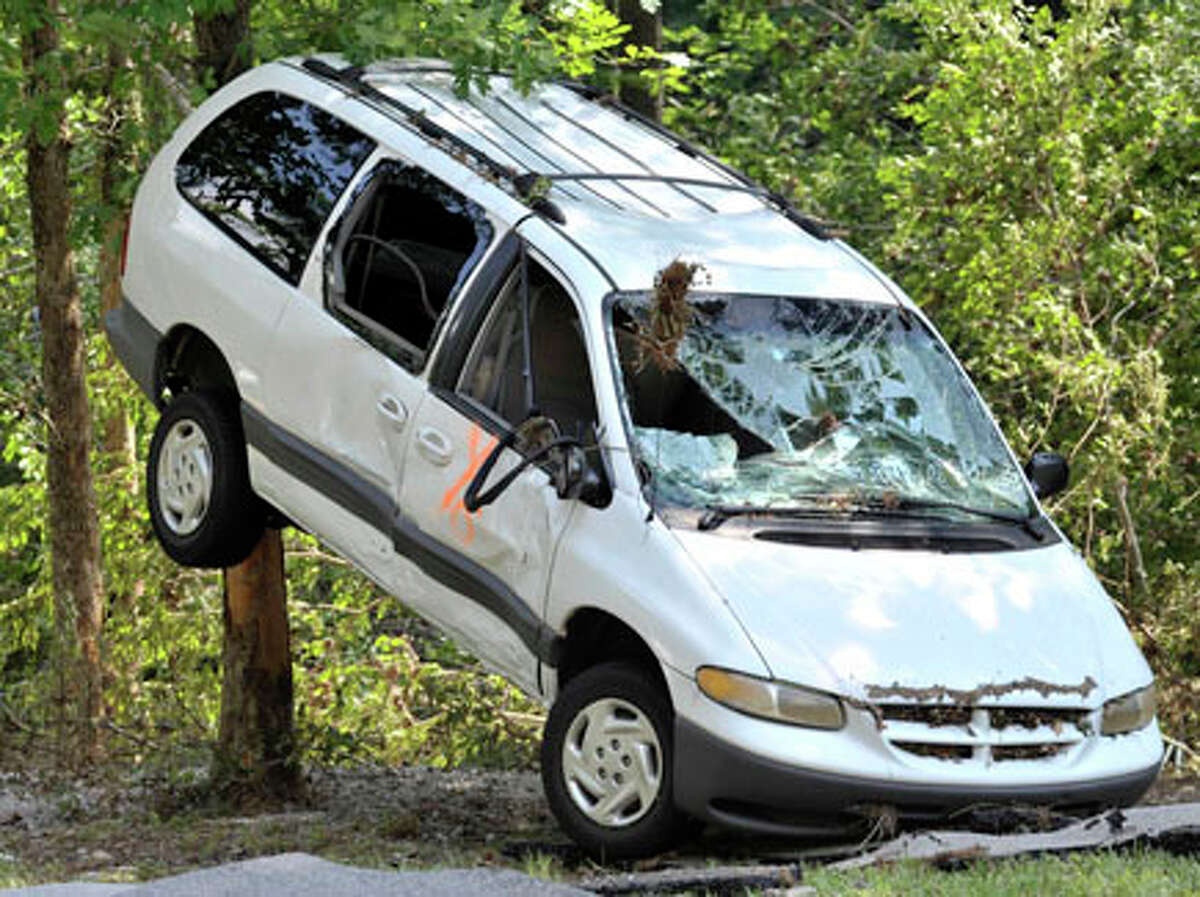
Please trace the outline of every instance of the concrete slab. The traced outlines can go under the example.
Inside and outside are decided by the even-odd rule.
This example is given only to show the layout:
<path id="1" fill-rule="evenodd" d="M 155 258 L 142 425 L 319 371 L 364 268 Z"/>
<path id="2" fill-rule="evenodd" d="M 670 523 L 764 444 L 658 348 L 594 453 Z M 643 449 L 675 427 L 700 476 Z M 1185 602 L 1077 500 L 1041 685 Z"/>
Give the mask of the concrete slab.
<path id="1" fill-rule="evenodd" d="M 464 894 L 485 894 L 491 897 L 591 897 L 590 893 L 571 886 L 535 879 L 514 871 L 482 868 L 403 872 L 393 872 L 345 866 L 302 853 L 291 853 L 234 863 L 135 885 L 82 882 L 0 890 L 0 897 L 281 897 L 459 897 Z"/>

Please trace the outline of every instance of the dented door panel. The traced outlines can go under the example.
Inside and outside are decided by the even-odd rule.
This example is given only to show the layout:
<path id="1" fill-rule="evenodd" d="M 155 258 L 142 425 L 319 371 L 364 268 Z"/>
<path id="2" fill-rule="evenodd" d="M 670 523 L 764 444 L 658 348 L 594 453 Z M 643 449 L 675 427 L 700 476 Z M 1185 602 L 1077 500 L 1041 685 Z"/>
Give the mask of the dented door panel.
<path id="1" fill-rule="evenodd" d="M 315 303 L 295 302 L 286 309 L 277 332 L 276 351 L 268 361 L 274 396 L 269 412 L 270 420 L 383 492 L 394 502 L 398 497 L 411 421 L 424 394 L 423 383 L 340 324 Z"/>
<path id="2" fill-rule="evenodd" d="M 573 505 L 558 499 L 545 472 L 536 467 L 525 471 L 494 503 L 471 513 L 464 508 L 463 499 L 467 487 L 497 443 L 497 435 L 436 394 L 428 397 L 414 423 L 415 441 L 411 451 L 401 497 L 402 512 L 421 532 L 442 545 L 447 556 L 458 555 L 498 578 L 508 590 L 492 599 L 492 614 L 500 619 L 476 622 L 469 644 L 487 661 L 523 682 L 535 681 L 536 667 L 528 632 L 522 641 L 523 620 L 538 619 L 557 541 Z M 438 613 L 461 629 L 477 616 L 479 602 L 460 594 L 448 600 Z M 507 450 L 491 473 L 491 482 L 502 476 L 520 460 L 516 453 Z"/>

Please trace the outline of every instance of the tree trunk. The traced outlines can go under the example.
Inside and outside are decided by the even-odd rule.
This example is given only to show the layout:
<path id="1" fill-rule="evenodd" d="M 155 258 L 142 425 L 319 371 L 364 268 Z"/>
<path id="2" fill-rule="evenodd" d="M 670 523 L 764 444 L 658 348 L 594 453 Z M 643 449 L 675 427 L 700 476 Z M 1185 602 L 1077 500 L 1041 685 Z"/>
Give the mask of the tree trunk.
<path id="1" fill-rule="evenodd" d="M 106 219 L 100 248 L 99 271 L 102 314 L 117 308 L 122 302 L 120 270 L 125 213 L 124 204 L 119 201 L 117 189 L 123 160 L 127 162 L 125 157 L 124 123 L 129 113 L 129 100 L 118 93 L 117 82 L 120 72 L 128 65 L 128 55 L 116 46 L 110 46 L 106 63 L 105 86 L 106 101 L 102 120 L 103 134 L 100 157 L 100 197 Z M 138 486 L 135 437 L 132 419 L 126 408 L 113 409 L 105 422 L 104 447 L 112 470 L 125 470 L 130 491 L 136 491 Z M 107 363 L 111 367 L 117 367 L 115 358 L 110 356 Z"/>
<path id="2" fill-rule="evenodd" d="M 66 133 L 64 71 L 53 59 L 58 49 L 57 1 L 46 4 L 44 21 L 22 33 L 22 52 L 27 102 L 39 112 L 27 137 L 27 180 L 36 262 L 36 301 L 39 312 L 42 344 L 42 379 L 48 414 L 47 451 L 50 544 L 56 615 L 63 661 L 67 721 L 78 740 L 76 757 L 91 762 L 100 756 L 103 709 L 100 643 L 103 614 L 103 588 L 98 518 L 89 458 L 91 427 L 85 380 L 86 351 L 81 308 L 69 239 L 71 208 L 68 165 L 70 148 Z M 74 639 L 69 636 L 73 620 Z"/>
<path id="3" fill-rule="evenodd" d="M 264 799 L 299 798 L 303 785 L 295 746 L 292 673 L 281 532 L 269 528 L 247 560 L 224 571 L 224 630 L 222 704 L 219 736 L 212 769 L 213 785 L 236 802 L 251 803 Z M 194 19 L 198 74 L 204 79 L 210 72 L 218 87 L 248 68 L 250 60 L 250 0 L 237 0 L 234 9 L 226 14 Z"/>
<path id="4" fill-rule="evenodd" d="M 223 85 L 249 68 L 252 57 L 250 27 L 251 0 L 235 0 L 233 8 L 229 12 L 194 18 L 194 31 L 197 56 L 195 63 L 197 77 L 203 84 L 211 76 L 214 88 Z"/>
<path id="5" fill-rule="evenodd" d="M 236 802 L 253 802 L 264 798 L 287 799 L 299 796 L 302 786 L 293 728 L 293 689 L 281 531 L 268 528 L 252 553 L 242 564 L 224 570 L 224 672 L 219 736 L 213 772 L 214 784 Z"/>
<path id="6" fill-rule="evenodd" d="M 629 25 L 630 29 L 625 35 L 622 45 L 646 46 L 660 51 L 662 44 L 662 16 L 661 5 L 652 13 L 647 12 L 642 5 L 642 0 L 618 0 L 618 16 L 622 23 Z M 620 83 L 620 99 L 627 106 L 656 121 L 661 120 L 662 112 L 661 91 L 650 86 L 634 73 L 627 73 Z"/>

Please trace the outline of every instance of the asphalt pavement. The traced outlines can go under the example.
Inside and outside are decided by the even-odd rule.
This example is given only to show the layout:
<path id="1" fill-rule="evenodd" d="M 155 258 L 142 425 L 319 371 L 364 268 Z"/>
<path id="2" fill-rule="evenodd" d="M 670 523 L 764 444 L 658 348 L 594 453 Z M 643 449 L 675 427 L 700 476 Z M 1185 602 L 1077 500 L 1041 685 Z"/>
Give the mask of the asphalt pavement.
<path id="1" fill-rule="evenodd" d="M 0 897 L 461 897 L 478 894 L 487 897 L 594 897 L 591 892 L 566 885 L 538 880 L 511 870 L 483 868 L 394 872 L 345 866 L 302 853 L 290 853 L 244 861 L 137 884 L 76 882 L 12 889 L 0 889 Z"/>

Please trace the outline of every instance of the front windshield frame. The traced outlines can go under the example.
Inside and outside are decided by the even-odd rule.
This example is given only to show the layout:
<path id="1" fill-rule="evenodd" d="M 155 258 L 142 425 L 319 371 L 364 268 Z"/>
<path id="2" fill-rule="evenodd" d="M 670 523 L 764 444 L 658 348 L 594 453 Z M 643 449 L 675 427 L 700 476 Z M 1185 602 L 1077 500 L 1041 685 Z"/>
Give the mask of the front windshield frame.
<path id="1" fill-rule="evenodd" d="M 602 303 L 604 334 L 608 347 L 617 403 L 630 457 L 647 501 L 656 508 L 699 510 L 722 508 L 737 514 L 804 512 L 837 516 L 872 509 L 893 513 L 906 505 L 918 510 L 916 516 L 937 516 L 956 523 L 986 523 L 988 518 L 1023 523 L 1040 519 L 1041 510 L 1018 461 L 988 407 L 952 350 L 927 318 L 915 307 L 842 297 L 835 298 L 709 290 L 694 290 L 687 299 L 695 307 L 722 301 L 759 300 L 797 302 L 812 301 L 862 307 L 895 313 L 905 322 L 905 329 L 918 330 L 943 357 L 965 400 L 996 446 L 995 462 L 1002 462 L 1012 479 L 1011 507 L 982 506 L 978 508 L 948 495 L 943 502 L 932 501 L 929 495 L 901 495 L 857 489 L 836 489 L 796 495 L 795 502 L 757 505 L 740 501 L 692 503 L 677 501 L 655 481 L 654 465 L 646 460 L 640 447 L 618 341 L 617 311 L 622 300 L 646 304 L 652 290 L 618 290 L 608 293 Z"/>

